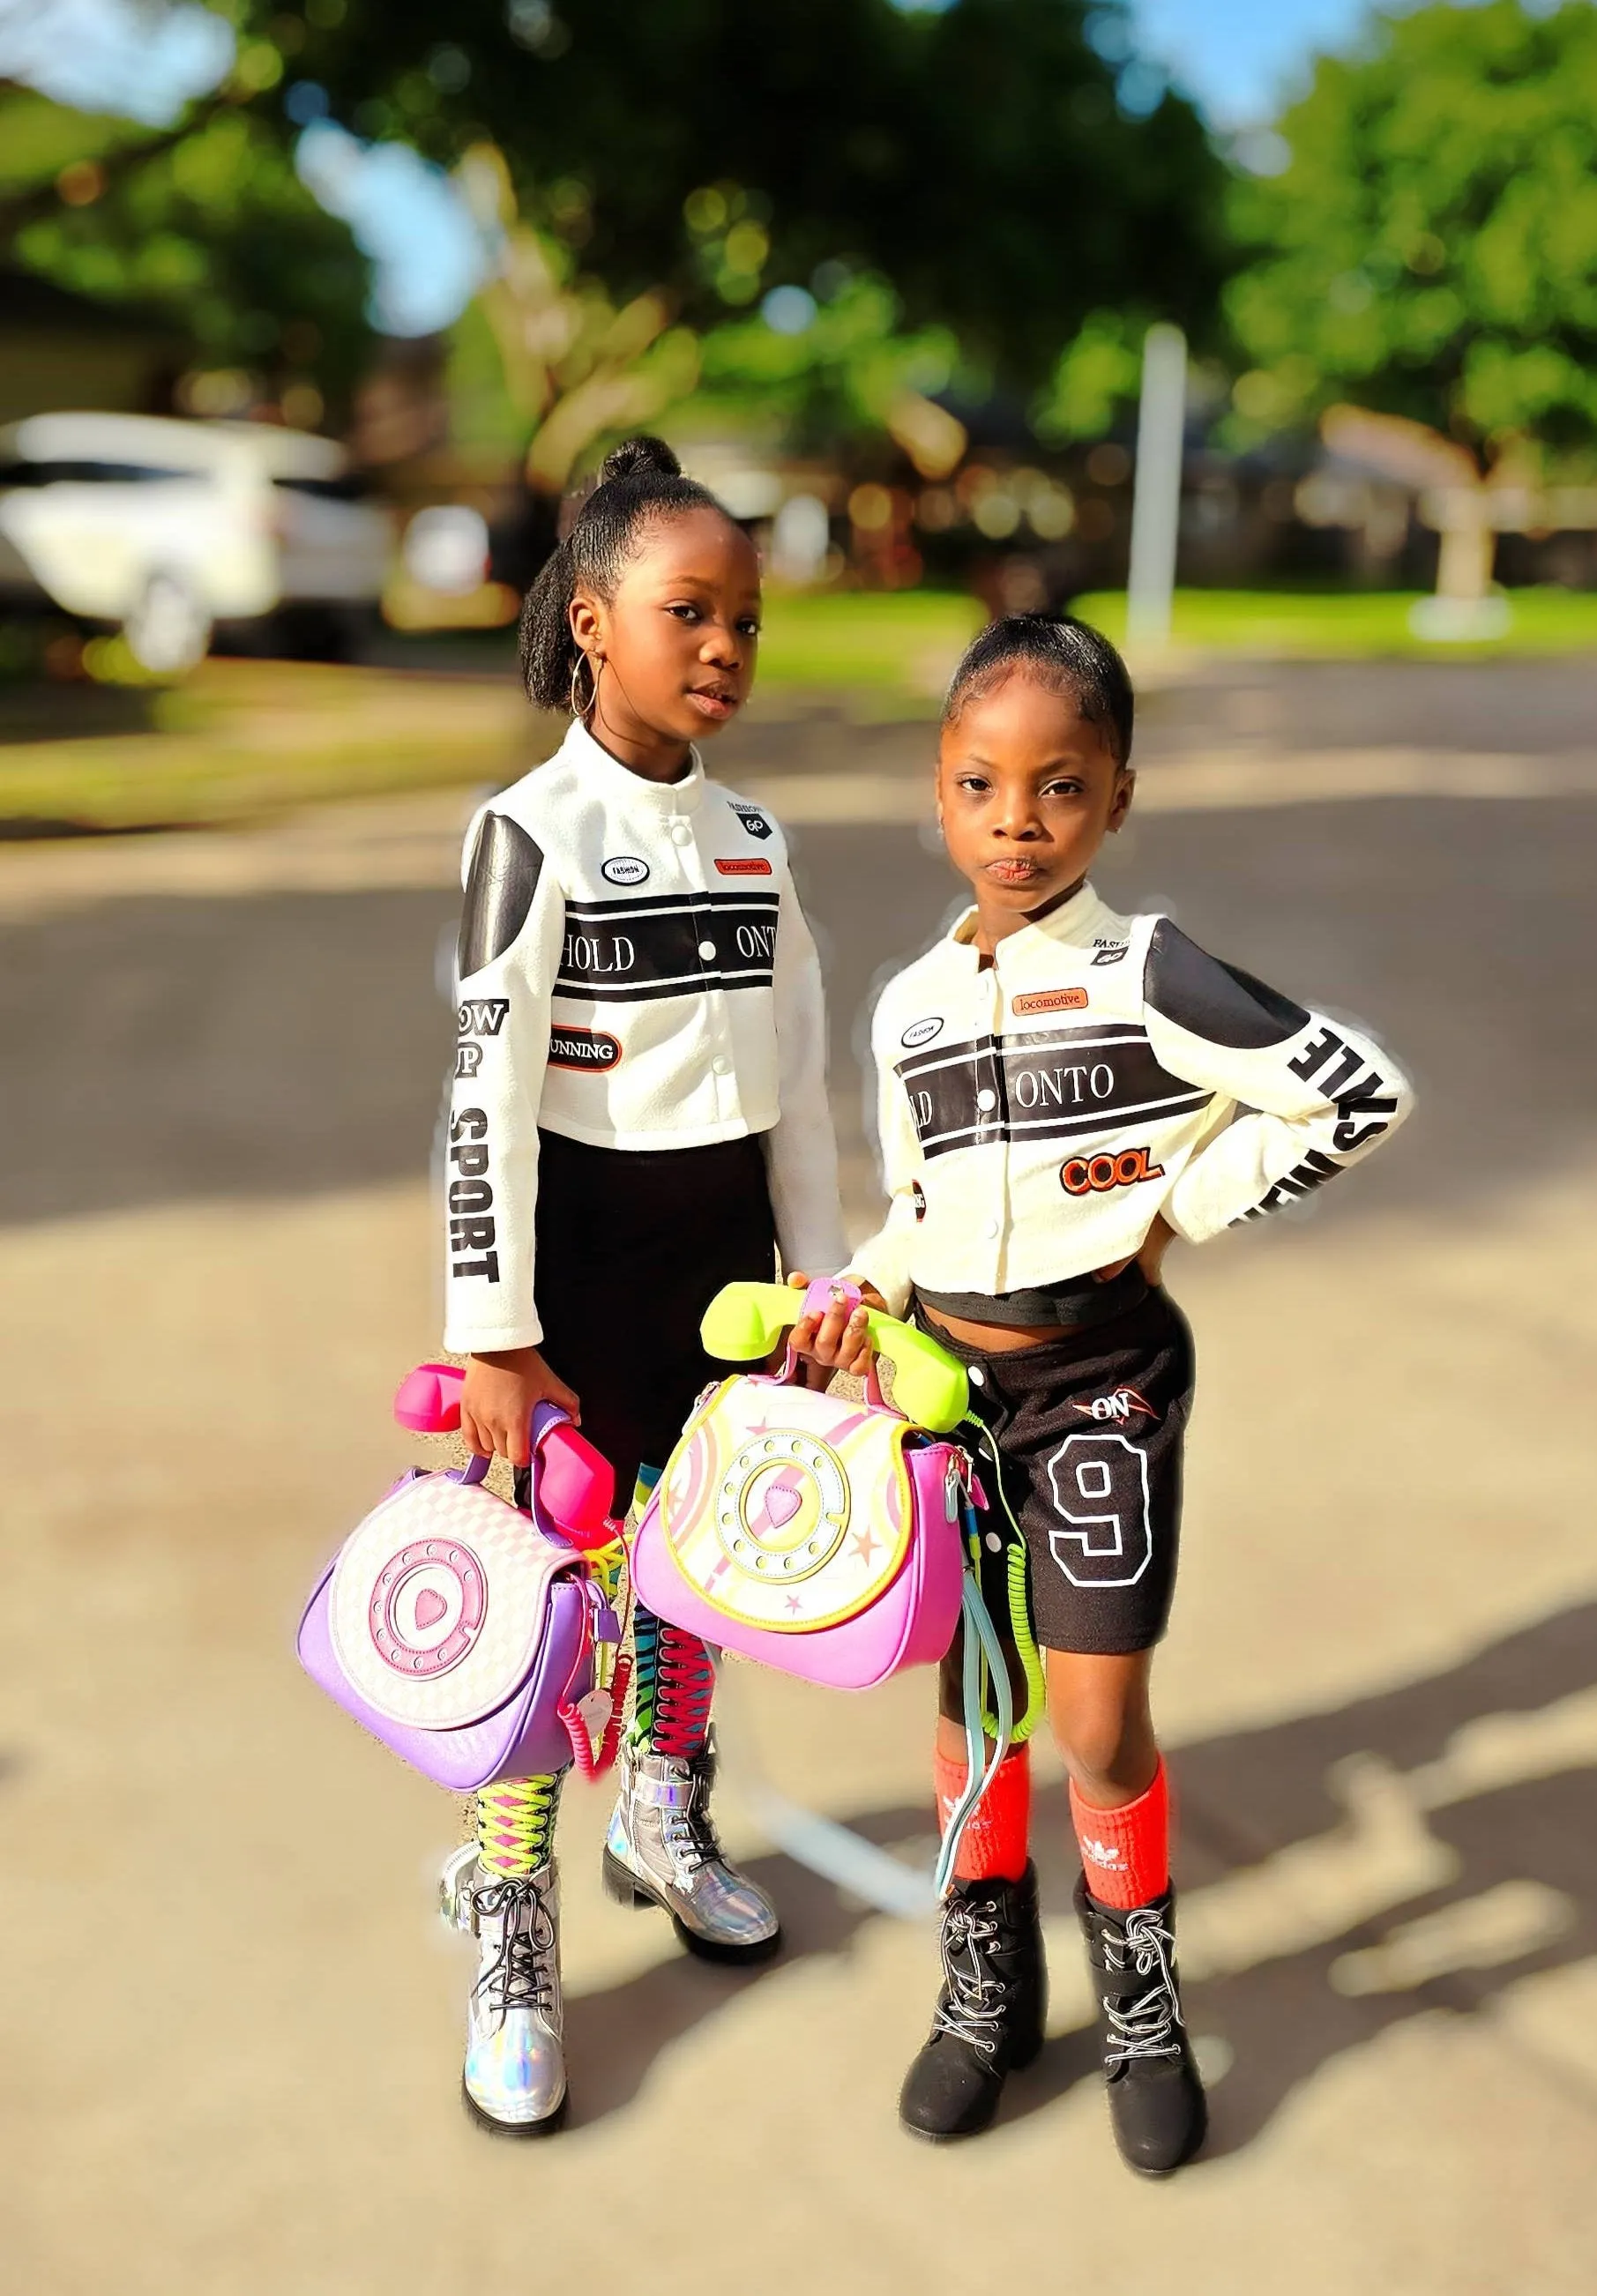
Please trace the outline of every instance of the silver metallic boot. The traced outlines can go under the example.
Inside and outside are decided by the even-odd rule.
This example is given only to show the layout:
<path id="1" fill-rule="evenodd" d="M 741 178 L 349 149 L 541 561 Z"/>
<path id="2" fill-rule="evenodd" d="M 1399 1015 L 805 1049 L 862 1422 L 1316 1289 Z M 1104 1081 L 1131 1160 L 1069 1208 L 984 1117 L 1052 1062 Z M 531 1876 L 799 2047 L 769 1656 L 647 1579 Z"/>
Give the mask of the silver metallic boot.
<path id="1" fill-rule="evenodd" d="M 767 1896 L 726 1861 L 708 1806 L 715 1773 L 714 1751 L 709 1747 L 691 1760 L 655 1754 L 643 1748 L 622 1750 L 619 1792 L 602 1857 L 606 1894 L 620 1903 L 657 1906 L 670 1913 L 678 1938 L 689 1950 L 705 1958 L 740 1962 L 760 1960 L 774 1953 L 782 1941 L 779 1918 Z"/>
<path id="2" fill-rule="evenodd" d="M 552 2133 L 563 2120 L 567 2098 L 560 1962 L 558 1868 L 552 1858 L 526 1878 L 506 1878 L 482 1866 L 471 1852 L 459 1853 L 446 1866 L 441 1890 L 446 1917 L 479 1939 L 479 1971 L 468 2002 L 468 2028 L 462 2088 L 473 2118 L 497 2133 L 526 2137 Z"/>

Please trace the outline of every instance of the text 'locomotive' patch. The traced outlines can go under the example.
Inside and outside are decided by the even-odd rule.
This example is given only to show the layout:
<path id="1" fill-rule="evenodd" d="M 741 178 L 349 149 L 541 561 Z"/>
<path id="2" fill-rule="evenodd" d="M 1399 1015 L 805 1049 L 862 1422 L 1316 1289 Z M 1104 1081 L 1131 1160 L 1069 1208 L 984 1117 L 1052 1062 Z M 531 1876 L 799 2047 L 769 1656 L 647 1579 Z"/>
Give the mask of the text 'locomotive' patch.
<path id="1" fill-rule="evenodd" d="M 1088 1008 L 1090 999 L 1086 989 L 1072 987 L 1021 995 L 1012 999 L 1012 1010 L 1018 1017 L 1059 1010 L 1077 1010 Z"/>
<path id="2" fill-rule="evenodd" d="M 724 875 L 769 875 L 773 873 L 773 865 L 769 860 L 758 857 L 750 857 L 741 859 L 717 858 L 714 865 L 717 872 Z"/>

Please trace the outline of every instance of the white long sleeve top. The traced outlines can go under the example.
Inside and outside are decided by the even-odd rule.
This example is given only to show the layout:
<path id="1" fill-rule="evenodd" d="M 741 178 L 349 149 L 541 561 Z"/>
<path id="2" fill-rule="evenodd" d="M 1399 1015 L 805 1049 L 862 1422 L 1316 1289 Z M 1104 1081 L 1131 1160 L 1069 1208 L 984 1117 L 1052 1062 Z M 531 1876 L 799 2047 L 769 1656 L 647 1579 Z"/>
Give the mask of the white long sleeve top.
<path id="1" fill-rule="evenodd" d="M 787 1265 L 831 1272 L 846 1254 L 825 1075 L 826 1029 L 819 963 L 790 879 L 784 840 L 769 814 L 706 779 L 697 750 L 681 781 L 663 785 L 629 771 L 575 722 L 558 753 L 493 799 L 468 832 L 458 964 L 459 1032 L 446 1131 L 446 1348 L 477 1353 L 536 1344 L 544 1332 L 536 1304 L 535 1231 L 540 1128 L 587 1144 L 647 1153 L 761 1136 L 780 1250 Z"/>
<path id="2" fill-rule="evenodd" d="M 1165 916 L 1115 914 L 1088 885 L 1057 910 L 1001 941 L 988 967 L 973 945 L 975 910 L 886 987 L 873 1018 L 880 1141 L 889 1208 L 885 1223 L 849 1261 L 902 1314 L 913 1290 L 989 1296 L 1063 1284 L 1137 1252 L 1157 1213 L 1191 1242 L 1301 1198 L 1371 1152 L 1408 1113 L 1411 1088 L 1391 1058 L 1359 1030 L 1305 1008 L 1201 951 Z"/>

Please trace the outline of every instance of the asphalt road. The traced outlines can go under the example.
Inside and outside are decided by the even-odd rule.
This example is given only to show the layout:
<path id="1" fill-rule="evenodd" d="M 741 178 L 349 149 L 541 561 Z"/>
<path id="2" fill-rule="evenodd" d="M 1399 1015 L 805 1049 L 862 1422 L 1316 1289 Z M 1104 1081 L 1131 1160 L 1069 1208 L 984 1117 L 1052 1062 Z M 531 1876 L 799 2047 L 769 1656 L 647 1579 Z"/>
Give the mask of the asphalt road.
<path id="1" fill-rule="evenodd" d="M 202 1197 L 294 1196 L 425 1172 L 451 1029 L 437 973 L 459 902 L 443 885 L 435 890 L 122 899 L 0 924 L 0 1073 L 14 1080 L 26 1111 L 0 1170 L 0 1220 L 21 1222 Z M 1128 906 L 1168 906 L 1195 939 L 1294 996 L 1360 1019 L 1409 1065 L 1421 1089 L 1420 1110 L 1396 1151 L 1321 1201 L 1332 1220 L 1442 1198 L 1462 1205 L 1551 1171 L 1589 1150 L 1597 1118 L 1582 1041 L 1587 1037 L 1597 932 L 1588 890 L 1597 877 L 1597 797 L 1548 800 L 1378 800 L 1135 817 L 1097 874 L 1106 898 Z M 811 825 L 795 834 L 799 879 L 826 962 L 831 1008 L 835 1104 L 845 1147 L 863 1153 L 861 1054 L 872 983 L 931 939 L 961 890 L 931 843 L 908 828 Z"/>

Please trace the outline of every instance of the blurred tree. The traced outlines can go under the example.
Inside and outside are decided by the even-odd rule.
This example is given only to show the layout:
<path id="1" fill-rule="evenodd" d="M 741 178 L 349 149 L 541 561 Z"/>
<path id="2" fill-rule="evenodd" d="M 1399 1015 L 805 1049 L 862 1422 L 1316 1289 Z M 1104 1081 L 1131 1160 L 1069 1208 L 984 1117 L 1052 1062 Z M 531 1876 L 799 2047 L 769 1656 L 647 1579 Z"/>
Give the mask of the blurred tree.
<path id="1" fill-rule="evenodd" d="M 1232 217 L 1251 258 L 1227 291 L 1230 321 L 1252 365 L 1233 387 L 1240 439 L 1305 420 L 1339 398 L 1430 425 L 1466 450 L 1478 473 L 1526 457 L 1529 439 L 1556 459 L 1597 447 L 1597 10 L 1583 4 L 1533 11 L 1513 0 L 1464 9 L 1445 4 L 1372 20 L 1361 54 L 1318 62 L 1310 93 L 1279 122 L 1290 159 L 1278 175 L 1237 183 Z"/>
<path id="2" fill-rule="evenodd" d="M 230 107 L 212 113 L 184 135 L 147 139 L 152 149 L 119 142 L 117 167 L 89 156 L 68 162 L 56 182 L 53 210 L 26 219 L 12 242 L 15 258 L 28 268 L 99 301 L 168 312 L 192 340 L 201 365 L 262 373 L 276 388 L 313 381 L 319 397 L 344 401 L 367 356 L 372 332 L 364 317 L 368 268 L 344 225 L 324 214 L 294 172 L 291 152 L 272 121 Z M 109 123 L 69 114 L 81 122 L 89 150 Z M 0 140 L 5 135 L 6 102 L 0 96 Z"/>
<path id="3" fill-rule="evenodd" d="M 458 174 L 469 202 L 495 253 L 493 269 L 452 336 L 449 382 L 455 434 L 463 443 L 496 446 L 523 456 L 525 482 L 536 495 L 559 496 L 584 450 L 602 434 L 649 422 L 693 388 L 699 371 L 698 344 L 690 329 L 671 326 L 668 302 L 658 292 L 640 293 L 618 309 L 601 285 L 578 280 L 570 250 L 520 217 L 508 168 L 496 147 L 482 144 L 467 152 Z"/>
<path id="4" fill-rule="evenodd" d="M 962 458 L 967 441 L 963 427 L 930 397 L 954 382 L 962 365 L 959 343 L 947 327 L 904 328 L 898 296 L 881 278 L 843 272 L 841 266 L 824 301 L 797 287 L 778 291 L 767 316 L 728 320 L 705 335 L 702 346 L 701 400 L 780 430 L 798 452 L 823 450 L 840 438 L 862 431 L 889 432 L 927 477 L 944 477 Z"/>
<path id="5" fill-rule="evenodd" d="M 663 288 L 697 326 L 752 305 L 774 287 L 823 285 L 836 265 L 890 279 L 910 330 L 946 326 L 1003 382 L 1036 388 L 1086 314 L 1132 299 L 1204 336 L 1223 273 L 1222 170 L 1192 109 L 1133 66 L 1122 0 L 966 0 L 913 12 L 885 0 L 457 0 L 445 25 L 433 0 L 305 0 L 291 71 L 326 95 L 340 121 L 369 138 L 401 135 L 438 161 L 454 165 L 471 144 L 491 140 L 506 154 L 523 212 L 571 248 L 620 301 Z"/>
<path id="6" fill-rule="evenodd" d="M 541 296 L 545 319 L 586 301 L 636 330 L 648 311 L 662 350 L 640 339 L 628 357 L 654 369 L 685 326 L 708 338 L 706 369 L 719 390 L 774 390 L 800 423 L 886 423 L 929 472 L 958 453 L 957 424 L 930 399 L 960 362 L 961 373 L 1080 408 L 1085 400 L 1055 364 L 1085 318 L 1125 306 L 1181 319 L 1201 341 L 1224 270 L 1221 169 L 1194 113 L 1134 58 L 1124 0 L 964 0 L 918 11 L 892 0 L 456 0 L 445 22 L 432 0 L 209 0 L 238 35 L 233 77 L 168 131 L 61 114 L 32 176 L 0 172 L 0 225 L 24 262 L 69 286 L 180 309 L 214 363 L 308 375 L 337 398 L 365 351 L 367 267 L 340 224 L 323 216 L 292 167 L 299 127 L 326 117 L 370 142 L 401 141 L 450 168 L 484 147 L 505 153 L 522 250 L 459 333 L 456 373 L 476 366 L 479 421 L 554 430 L 550 455 L 602 398 L 594 325 L 536 380 L 513 340 Z M 557 398 L 593 380 L 576 412 L 528 411 L 552 381 Z M 0 89 L 0 145 L 14 103 L 44 102 Z M 501 353 L 498 383 L 479 357 L 490 335 Z"/>
<path id="7" fill-rule="evenodd" d="M 369 268 L 344 225 L 323 212 L 293 168 L 296 128 L 281 112 L 282 54 L 268 40 L 244 39 L 227 81 L 168 127 L 75 111 L 30 89 L 0 81 L 0 246 L 8 260 L 100 303 L 134 306 L 170 318 L 205 366 L 260 375 L 273 391 L 299 383 L 303 414 L 310 418 L 319 398 L 343 404 L 369 353 L 372 332 L 364 317 Z"/>

